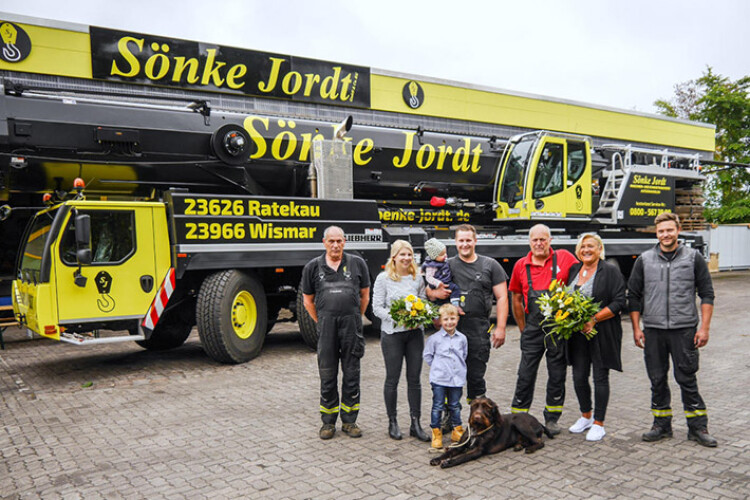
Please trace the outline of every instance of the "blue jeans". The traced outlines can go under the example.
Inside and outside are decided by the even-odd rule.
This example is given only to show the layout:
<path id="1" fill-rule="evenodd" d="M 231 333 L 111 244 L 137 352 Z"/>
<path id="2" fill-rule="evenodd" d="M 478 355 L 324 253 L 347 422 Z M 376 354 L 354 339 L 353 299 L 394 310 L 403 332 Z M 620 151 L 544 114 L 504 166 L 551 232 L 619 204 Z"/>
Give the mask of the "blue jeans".
<path id="1" fill-rule="evenodd" d="M 460 415 L 461 407 L 460 401 L 462 394 L 462 387 L 449 387 L 438 385 L 431 383 L 433 393 L 433 397 L 431 413 L 431 428 L 435 429 L 441 427 L 441 416 L 447 400 L 447 406 L 451 418 L 451 422 L 454 427 L 461 425 L 461 419 Z"/>

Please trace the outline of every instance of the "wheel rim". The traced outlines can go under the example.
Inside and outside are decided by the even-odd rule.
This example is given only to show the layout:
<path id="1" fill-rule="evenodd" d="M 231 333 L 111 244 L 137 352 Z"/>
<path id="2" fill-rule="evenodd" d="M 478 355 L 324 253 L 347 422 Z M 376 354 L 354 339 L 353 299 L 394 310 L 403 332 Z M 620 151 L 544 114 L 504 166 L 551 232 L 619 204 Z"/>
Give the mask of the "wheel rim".
<path id="1" fill-rule="evenodd" d="M 249 292 L 243 290 L 237 294 L 233 301 L 232 312 L 232 325 L 235 335 L 241 339 L 246 339 L 252 335 L 256 327 L 258 317 L 257 314 L 257 308 L 255 300 Z"/>

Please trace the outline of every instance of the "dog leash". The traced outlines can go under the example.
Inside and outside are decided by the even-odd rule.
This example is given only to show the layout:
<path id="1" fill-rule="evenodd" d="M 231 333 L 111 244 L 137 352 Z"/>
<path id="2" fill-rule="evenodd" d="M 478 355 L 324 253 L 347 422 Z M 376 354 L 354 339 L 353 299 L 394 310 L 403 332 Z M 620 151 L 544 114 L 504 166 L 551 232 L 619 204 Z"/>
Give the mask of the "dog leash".
<path id="1" fill-rule="evenodd" d="M 466 440 L 462 443 L 457 443 L 449 445 L 448 448 L 456 448 L 466 446 L 470 441 L 472 437 L 472 429 L 470 425 L 467 428 L 468 436 Z M 488 427 L 480 432 L 476 434 L 476 437 L 480 436 L 494 427 L 494 423 Z"/>

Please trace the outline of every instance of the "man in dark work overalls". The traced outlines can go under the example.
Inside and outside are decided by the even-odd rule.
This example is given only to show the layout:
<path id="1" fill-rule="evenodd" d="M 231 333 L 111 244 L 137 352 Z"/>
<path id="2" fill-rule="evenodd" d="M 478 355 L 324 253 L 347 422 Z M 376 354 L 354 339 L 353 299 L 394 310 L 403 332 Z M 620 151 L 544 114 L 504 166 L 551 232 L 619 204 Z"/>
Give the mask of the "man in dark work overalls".
<path id="1" fill-rule="evenodd" d="M 546 405 L 544 411 L 545 424 L 552 434 L 558 434 L 560 429 L 557 423 L 562 412 L 565 394 L 565 381 L 567 366 L 564 350 L 564 345 L 561 341 L 556 345 L 546 337 L 541 325 L 543 316 L 536 301 L 542 294 L 547 292 L 552 280 L 557 279 L 567 284 L 570 267 L 578 261 L 571 253 L 564 249 L 556 250 L 551 249 L 551 234 L 549 228 L 541 223 L 532 227 L 529 232 L 529 242 L 531 250 L 527 256 L 517 261 L 512 272 L 509 288 L 512 293 L 512 312 L 521 333 L 521 356 L 515 393 L 511 407 L 512 413 L 525 413 L 529 411 L 532 402 L 535 382 L 541 358 L 546 355 L 548 378 L 546 390 Z"/>
<path id="2" fill-rule="evenodd" d="M 319 336 L 317 350 L 318 364 L 321 383 L 320 410 L 323 424 L 319 433 L 320 439 L 331 439 L 335 433 L 335 423 L 340 413 L 342 422 L 342 431 L 351 437 L 360 437 L 362 433 L 356 423 L 359 409 L 360 393 L 360 360 L 364 354 L 365 345 L 362 328 L 362 315 L 368 306 L 370 281 L 367 265 L 361 257 L 344 253 L 345 237 L 343 230 L 335 225 L 325 229 L 323 240 L 326 253 L 310 261 L 302 271 L 302 290 L 305 309 L 316 323 Z M 342 387 L 340 400 L 338 388 L 338 367 L 340 362 L 342 373 Z"/>

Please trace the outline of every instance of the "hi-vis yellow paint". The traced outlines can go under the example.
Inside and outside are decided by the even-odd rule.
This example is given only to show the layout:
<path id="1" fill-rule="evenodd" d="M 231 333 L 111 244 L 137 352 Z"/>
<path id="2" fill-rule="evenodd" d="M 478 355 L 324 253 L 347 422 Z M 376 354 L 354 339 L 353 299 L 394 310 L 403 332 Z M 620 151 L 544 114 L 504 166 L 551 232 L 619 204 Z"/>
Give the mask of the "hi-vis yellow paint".
<path id="1" fill-rule="evenodd" d="M 40 335 L 57 340 L 67 324 L 80 324 L 121 319 L 140 319 L 145 315 L 171 263 L 170 249 L 165 207 L 162 203 L 143 202 L 90 201 L 73 201 L 68 203 L 82 211 L 105 210 L 111 211 L 126 210 L 134 214 L 134 250 L 120 263 L 82 265 L 80 272 L 88 280 L 83 288 L 75 284 L 74 275 L 79 266 L 64 263 L 60 248 L 65 229 L 60 232 L 55 240 L 49 242 L 50 262 L 50 283 L 35 283 L 15 280 L 13 298 L 15 310 L 21 315 L 26 326 Z M 111 277 L 111 285 L 105 293 L 98 289 L 96 280 L 104 271 Z M 141 284 L 141 278 L 147 276 L 153 277 L 153 287 L 149 290 L 144 290 Z M 71 210 L 62 228 L 66 228 L 73 214 Z"/>
<path id="2" fill-rule="evenodd" d="M 54 297 L 54 287 L 48 283 L 36 284 L 14 280 L 13 285 L 13 295 L 14 309 L 23 318 L 23 322 L 27 328 L 41 335 L 46 336 L 55 340 L 59 340 L 59 329 L 57 325 L 57 302 Z M 52 332 L 45 332 L 45 325 L 56 326 Z"/>
<path id="3" fill-rule="evenodd" d="M 19 63 L 10 63 L 0 59 L 0 69 L 6 70 L 92 79 L 90 40 L 88 32 L 71 31 L 22 23 L 15 23 L 25 30 L 31 40 L 32 48 L 30 55 Z"/>
<path id="4" fill-rule="evenodd" d="M 496 219 L 501 220 L 560 219 L 579 217 L 590 217 L 592 213 L 592 196 L 590 187 L 592 182 L 592 166 L 589 152 L 590 146 L 586 141 L 585 156 L 583 160 L 584 170 L 577 179 L 569 179 L 569 150 L 570 142 L 560 137 L 546 136 L 541 139 L 530 161 L 524 176 L 519 185 L 518 189 L 522 196 L 518 201 L 510 205 L 500 199 L 500 189 L 498 193 Z M 562 152 L 562 177 L 558 190 L 547 195 L 534 196 L 534 192 L 537 185 L 537 179 L 541 174 L 540 160 L 546 145 L 559 145 Z M 503 167 L 503 175 L 508 175 L 507 164 L 510 160 L 506 157 L 506 163 Z M 573 141 L 580 145 L 582 141 Z M 502 178 L 501 183 L 506 179 Z"/>
<path id="5" fill-rule="evenodd" d="M 607 138 L 704 151 L 714 151 L 714 126 L 679 121 L 614 110 L 505 93 L 498 90 L 471 88 L 460 84 L 436 83 L 420 80 L 425 96 L 424 103 L 417 109 L 411 109 L 402 99 L 403 86 L 411 79 L 370 72 L 371 109 L 377 110 L 473 121 L 534 129 L 541 129 Z M 90 39 L 88 32 L 68 30 L 16 23 L 24 29 L 30 37 L 33 48 L 29 57 L 18 63 L 10 63 L 0 60 L 0 69 L 6 70 L 84 78 L 92 78 Z M 268 80 L 262 83 L 267 90 L 286 85 L 284 92 L 291 97 L 298 94 L 313 93 L 325 94 L 329 92 L 314 75 L 296 74 L 283 74 L 279 71 L 274 80 Z M 237 84 L 240 74 L 248 69 L 230 67 L 221 80 L 229 88 Z M 347 75 L 341 75 L 338 100 L 345 101 L 356 82 L 344 80 Z M 364 141 L 354 153 L 360 157 L 361 164 L 367 164 L 366 153 L 375 146 Z M 196 78 L 206 78 L 196 73 Z M 182 71 L 190 71 L 186 65 Z M 316 139 L 312 137 L 304 142 Z"/>
<path id="6" fill-rule="evenodd" d="M 371 73 L 371 100 L 373 109 L 420 115 L 475 121 L 609 138 L 621 140 L 708 151 L 714 151 L 714 127 L 710 125 L 693 124 L 657 117 L 652 117 L 585 106 L 503 93 L 499 91 L 481 90 L 438 83 L 420 82 L 424 89 L 425 103 L 415 111 L 406 105 L 402 98 L 402 89 L 409 79 Z"/>
<path id="7" fill-rule="evenodd" d="M 52 276 L 54 280 L 58 312 L 58 319 L 61 324 L 80 322 L 84 323 L 101 320 L 142 318 L 146 313 L 169 266 L 168 255 L 169 249 L 166 223 L 161 223 L 156 219 L 165 219 L 164 205 L 155 203 L 96 202 L 71 203 L 82 210 L 126 210 L 134 213 L 135 223 L 133 234 L 135 238 L 134 251 L 122 263 L 85 265 L 81 269 L 81 274 L 88 279 L 85 287 L 77 286 L 73 279 L 73 271 L 78 267 L 65 264 L 59 251 L 60 237 L 51 246 Z M 102 293 L 94 281 L 105 271 L 111 278 L 111 286 L 108 293 Z M 141 276 L 151 276 L 155 284 L 148 292 L 141 287 Z"/>

